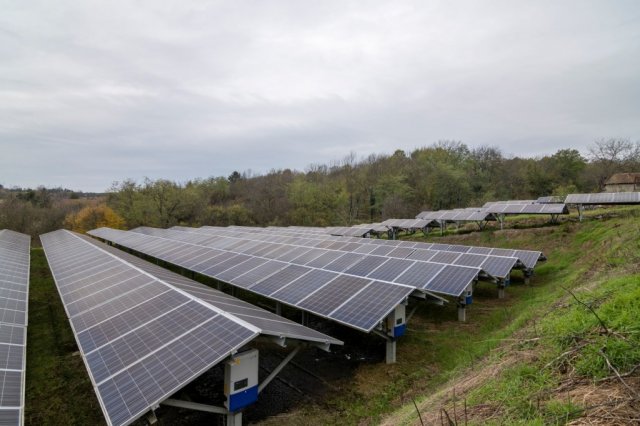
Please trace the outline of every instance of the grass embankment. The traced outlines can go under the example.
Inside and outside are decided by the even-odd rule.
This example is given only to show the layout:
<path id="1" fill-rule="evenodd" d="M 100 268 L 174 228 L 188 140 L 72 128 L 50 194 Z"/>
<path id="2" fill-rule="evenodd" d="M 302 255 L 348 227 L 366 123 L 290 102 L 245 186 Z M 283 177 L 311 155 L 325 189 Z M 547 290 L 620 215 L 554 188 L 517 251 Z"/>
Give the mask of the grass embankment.
<path id="1" fill-rule="evenodd" d="M 512 296 L 509 309 L 515 313 L 513 320 L 502 329 L 488 330 L 476 337 L 480 342 L 508 336 L 501 345 L 486 351 L 482 363 L 486 367 L 474 368 L 463 362 L 436 375 L 453 377 L 448 383 L 418 398 L 417 404 L 424 420 L 433 423 L 448 422 L 448 417 L 460 424 L 561 424 L 589 415 L 589 421 L 604 424 L 628 424 L 638 420 L 637 402 L 640 390 L 640 208 L 619 209 L 612 215 L 593 212 L 591 219 L 582 223 L 566 222 L 557 226 L 527 230 L 483 233 L 458 237 L 455 242 L 517 247 L 541 247 L 549 257 L 549 262 L 537 269 L 533 287 L 526 298 L 520 298 L 514 286 L 508 290 Z M 421 424 L 415 407 L 411 402 L 387 419 L 387 424 Z M 461 349 L 475 342 L 461 343 Z"/>
<path id="2" fill-rule="evenodd" d="M 29 299 L 29 317 L 27 351 L 25 422 L 28 425 L 92 425 L 104 424 L 104 420 L 81 358 L 78 353 L 73 334 L 58 295 L 45 258 L 42 248 L 32 248 L 31 253 L 31 269 Z"/>

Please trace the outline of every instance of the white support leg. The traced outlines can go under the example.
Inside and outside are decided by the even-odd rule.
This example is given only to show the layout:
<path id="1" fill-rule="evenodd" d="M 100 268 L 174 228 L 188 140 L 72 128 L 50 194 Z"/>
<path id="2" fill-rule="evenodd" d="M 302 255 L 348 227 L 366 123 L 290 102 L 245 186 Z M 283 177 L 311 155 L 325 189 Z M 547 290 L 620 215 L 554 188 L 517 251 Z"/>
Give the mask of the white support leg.
<path id="1" fill-rule="evenodd" d="M 242 412 L 239 412 L 235 413 L 228 413 L 226 416 L 226 426 L 242 426 Z"/>
<path id="2" fill-rule="evenodd" d="M 386 364 L 392 364 L 396 363 L 396 341 L 394 340 L 387 340 L 386 345 L 386 359 L 385 357 Z"/>
<path id="3" fill-rule="evenodd" d="M 460 304 L 458 306 L 458 321 L 461 322 L 466 322 L 466 305 Z"/>
<path id="4" fill-rule="evenodd" d="M 505 297 L 505 288 L 501 286 L 498 289 L 498 298 L 500 299 L 504 299 Z"/>

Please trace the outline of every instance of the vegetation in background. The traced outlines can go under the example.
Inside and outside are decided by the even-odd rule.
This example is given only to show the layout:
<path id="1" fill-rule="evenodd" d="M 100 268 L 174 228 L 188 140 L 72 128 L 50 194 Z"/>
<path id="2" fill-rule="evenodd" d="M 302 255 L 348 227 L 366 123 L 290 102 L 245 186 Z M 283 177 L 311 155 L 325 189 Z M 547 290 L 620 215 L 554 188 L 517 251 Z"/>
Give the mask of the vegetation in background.
<path id="1" fill-rule="evenodd" d="M 311 165 L 306 171 L 274 170 L 263 175 L 235 172 L 227 177 L 214 177 L 179 183 L 163 179 L 138 182 L 129 179 L 115 183 L 105 195 L 94 197 L 59 189 L 15 190 L 0 189 L 0 227 L 36 235 L 66 226 L 73 226 L 64 219 L 86 206 L 104 202 L 124 219 L 126 229 L 144 225 L 164 228 L 179 224 L 194 226 L 206 225 L 298 225 L 321 226 L 375 222 L 390 218 L 413 217 L 422 210 L 436 210 L 481 205 L 487 201 L 536 198 L 545 195 L 563 195 L 573 192 L 598 192 L 602 190 L 604 181 L 615 172 L 640 172 L 640 143 L 621 139 L 595 141 L 586 159 L 575 149 L 562 149 L 551 155 L 535 158 L 505 157 L 498 148 L 486 146 L 472 149 L 460 142 L 444 141 L 406 153 L 399 149 L 391 155 L 372 155 L 358 162 L 353 152 L 341 161 L 328 165 Z"/>
<path id="2" fill-rule="evenodd" d="M 124 219 L 113 210 L 105 204 L 97 204 L 84 207 L 76 213 L 71 213 L 66 216 L 64 223 L 65 228 L 78 232 L 84 233 L 90 230 L 102 227 L 108 227 L 118 229 L 123 229 L 125 223 Z"/>
<path id="3" fill-rule="evenodd" d="M 587 159 L 576 150 L 563 148 L 552 155 L 538 158 L 505 158 L 497 147 L 483 147 L 472 149 L 460 142 L 444 141 L 408 153 L 398 150 L 391 155 L 372 155 L 359 162 L 353 153 L 340 162 L 332 165 L 312 165 L 303 173 L 284 169 L 257 176 L 235 172 L 227 178 L 220 177 L 191 181 L 181 184 L 165 180 L 146 180 L 140 184 L 130 180 L 114 184 L 108 196 L 108 204 L 124 218 L 128 227 L 143 225 L 165 227 L 177 225 L 289 225 L 328 226 L 380 221 L 392 217 L 413 217 L 422 210 L 434 210 L 481 205 L 490 200 L 529 199 L 545 195 L 565 195 L 572 192 L 599 192 L 609 175 L 621 171 L 640 171 L 640 144 L 618 139 L 596 141 Z"/>

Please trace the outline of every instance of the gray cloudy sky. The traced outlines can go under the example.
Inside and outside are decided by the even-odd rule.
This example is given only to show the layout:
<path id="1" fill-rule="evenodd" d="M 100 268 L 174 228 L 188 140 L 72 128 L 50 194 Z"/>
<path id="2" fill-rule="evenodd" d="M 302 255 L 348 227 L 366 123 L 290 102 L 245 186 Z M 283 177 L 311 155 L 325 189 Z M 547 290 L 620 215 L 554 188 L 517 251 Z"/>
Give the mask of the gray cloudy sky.
<path id="1" fill-rule="evenodd" d="M 309 164 L 339 160 L 353 150 L 359 157 L 428 145 L 440 139 L 456 139 L 472 147 L 489 144 L 500 147 L 505 154 L 535 156 L 570 147 L 586 152 L 586 147 L 602 136 L 640 139 L 640 0 L 566 1 L 300 1 L 174 1 L 0 0 L 0 184 L 7 186 L 61 186 L 89 191 L 104 191 L 116 180 L 164 177 L 179 181 L 252 169 L 257 174 L 276 167 L 302 170 Z"/>

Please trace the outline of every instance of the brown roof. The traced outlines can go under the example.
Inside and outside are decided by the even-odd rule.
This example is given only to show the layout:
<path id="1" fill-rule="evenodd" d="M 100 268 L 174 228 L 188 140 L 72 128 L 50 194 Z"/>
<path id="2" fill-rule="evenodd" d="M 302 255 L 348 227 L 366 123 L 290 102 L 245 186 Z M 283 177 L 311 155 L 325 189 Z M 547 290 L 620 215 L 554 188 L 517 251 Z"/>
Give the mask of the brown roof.
<path id="1" fill-rule="evenodd" d="M 605 185 L 628 184 L 640 184 L 640 173 L 618 173 L 611 176 L 605 183 Z"/>

